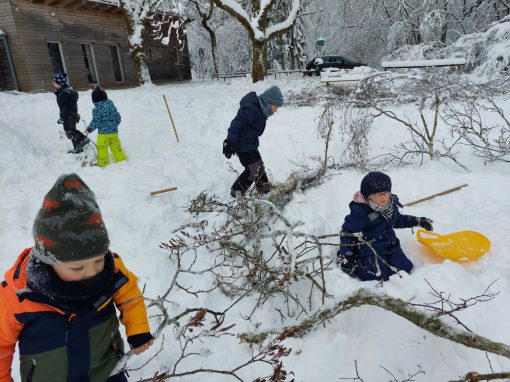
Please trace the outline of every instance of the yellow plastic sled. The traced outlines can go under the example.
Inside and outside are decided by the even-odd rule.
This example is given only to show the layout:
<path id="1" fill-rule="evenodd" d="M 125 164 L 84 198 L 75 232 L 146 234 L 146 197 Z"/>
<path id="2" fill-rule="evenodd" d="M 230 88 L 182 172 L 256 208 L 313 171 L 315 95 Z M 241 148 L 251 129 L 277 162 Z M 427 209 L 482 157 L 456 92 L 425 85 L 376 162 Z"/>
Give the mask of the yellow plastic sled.
<path id="1" fill-rule="evenodd" d="M 475 231 L 462 231 L 446 235 L 442 235 L 421 229 L 416 233 L 418 241 L 428 247 L 437 254 L 442 257 L 453 261 L 460 262 L 471 260 L 475 260 L 484 255 L 490 248 L 490 240 L 482 234 Z"/>

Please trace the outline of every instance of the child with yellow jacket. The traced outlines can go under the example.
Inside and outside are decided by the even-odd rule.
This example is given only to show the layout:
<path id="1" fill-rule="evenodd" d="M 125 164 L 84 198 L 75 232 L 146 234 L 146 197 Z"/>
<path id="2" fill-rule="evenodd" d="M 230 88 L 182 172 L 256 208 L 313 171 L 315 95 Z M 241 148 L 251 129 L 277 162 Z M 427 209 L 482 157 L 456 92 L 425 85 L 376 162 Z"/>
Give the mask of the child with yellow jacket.
<path id="1" fill-rule="evenodd" d="M 127 269 L 118 255 L 110 251 L 108 235 L 94 194 L 76 174 L 62 175 L 45 197 L 33 226 L 34 246 L 23 251 L 13 266 L 6 273 L 0 287 L 0 382 L 11 382 L 11 365 L 16 343 L 19 343 L 21 381 L 35 382 L 127 382 L 125 374 L 110 375 L 124 351 L 123 341 L 120 334 L 116 308 L 120 311 L 120 320 L 125 327 L 128 342 L 137 355 L 152 345 L 154 340 L 150 332 L 143 295 L 137 285 L 136 276 Z"/>

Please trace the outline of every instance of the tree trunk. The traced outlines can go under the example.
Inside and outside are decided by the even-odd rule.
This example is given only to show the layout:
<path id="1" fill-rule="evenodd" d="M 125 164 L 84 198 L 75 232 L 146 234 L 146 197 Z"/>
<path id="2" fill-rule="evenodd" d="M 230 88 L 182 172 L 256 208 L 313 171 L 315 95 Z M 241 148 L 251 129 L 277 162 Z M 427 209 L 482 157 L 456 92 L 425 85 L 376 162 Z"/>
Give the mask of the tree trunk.
<path id="1" fill-rule="evenodd" d="M 281 62 L 282 70 L 286 70 L 286 56 L 284 40 L 283 42 L 281 38 L 277 41 L 280 43 L 280 50 Z"/>
<path id="2" fill-rule="evenodd" d="M 215 73 L 219 73 L 218 63 L 217 56 L 217 51 L 216 53 L 217 46 L 216 37 L 214 33 L 211 36 L 211 46 L 212 56 L 214 68 Z"/>
<path id="3" fill-rule="evenodd" d="M 132 59 L 135 66 L 136 72 L 137 70 L 139 84 L 142 85 L 146 83 L 150 83 L 152 82 L 147 64 L 145 60 L 145 55 L 143 51 L 143 47 L 139 44 L 132 45 L 130 42 L 129 46 L 130 46 L 129 54 Z"/>
<path id="4" fill-rule="evenodd" d="M 124 1 L 120 1 L 120 4 L 124 21 L 128 30 L 129 38 L 128 36 L 129 52 L 130 56 L 133 61 L 138 77 L 138 81 L 140 85 L 152 82 L 143 51 L 142 41 L 143 21 L 138 21 L 142 23 L 141 28 L 137 28 L 138 26 L 133 15 L 132 10 Z"/>
<path id="5" fill-rule="evenodd" d="M 206 18 L 207 16 L 206 15 L 202 15 L 202 19 L 201 23 L 205 30 L 206 29 L 210 36 L 211 51 L 212 55 L 214 69 L 214 73 L 219 73 L 217 59 L 217 41 L 216 36 L 214 31 L 207 23 L 210 17 Z M 211 6 L 212 8 L 212 3 Z"/>
<path id="6" fill-rule="evenodd" d="M 267 69 L 267 42 L 265 39 L 264 41 L 252 40 L 253 47 L 252 64 L 252 79 L 254 83 L 260 81 L 264 81 Z"/>

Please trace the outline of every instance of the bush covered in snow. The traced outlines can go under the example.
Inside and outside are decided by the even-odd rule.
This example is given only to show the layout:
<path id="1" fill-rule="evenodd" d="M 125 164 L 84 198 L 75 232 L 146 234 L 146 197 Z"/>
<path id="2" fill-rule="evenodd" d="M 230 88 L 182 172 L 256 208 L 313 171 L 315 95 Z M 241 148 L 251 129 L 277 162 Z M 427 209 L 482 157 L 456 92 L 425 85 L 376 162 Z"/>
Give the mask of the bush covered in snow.
<path id="1" fill-rule="evenodd" d="M 385 60 L 412 60 L 435 59 L 465 57 L 467 61 L 466 70 L 471 71 L 476 75 L 487 77 L 496 77 L 510 74 L 510 16 L 508 16 L 494 23 L 484 32 L 473 33 L 461 37 L 455 43 L 448 45 L 438 42 L 430 42 L 417 45 L 406 45 L 398 49 L 383 59 Z"/>

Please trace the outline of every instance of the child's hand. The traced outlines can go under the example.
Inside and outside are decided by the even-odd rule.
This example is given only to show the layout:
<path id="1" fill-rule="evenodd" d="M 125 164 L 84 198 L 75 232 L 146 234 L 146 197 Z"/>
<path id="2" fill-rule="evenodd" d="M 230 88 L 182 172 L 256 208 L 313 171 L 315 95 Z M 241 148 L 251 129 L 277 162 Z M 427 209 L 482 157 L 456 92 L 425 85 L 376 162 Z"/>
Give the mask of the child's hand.
<path id="1" fill-rule="evenodd" d="M 428 231 L 433 231 L 433 227 L 432 225 L 433 221 L 430 219 L 425 217 L 421 217 L 420 216 L 418 225 Z"/>
<path id="2" fill-rule="evenodd" d="M 87 136 L 89 135 L 89 132 L 86 128 L 83 132 L 84 135 Z"/>
<path id="3" fill-rule="evenodd" d="M 131 348 L 136 355 L 139 355 L 153 345 L 154 339 L 151 333 L 142 333 L 132 336 L 128 336 L 127 340 Z"/>
<path id="4" fill-rule="evenodd" d="M 149 342 L 139 347 L 135 348 L 132 347 L 132 345 L 130 345 L 133 351 L 136 355 L 138 355 L 142 353 L 146 350 L 151 346 L 153 345 L 154 341 L 154 339 L 151 339 Z"/>

